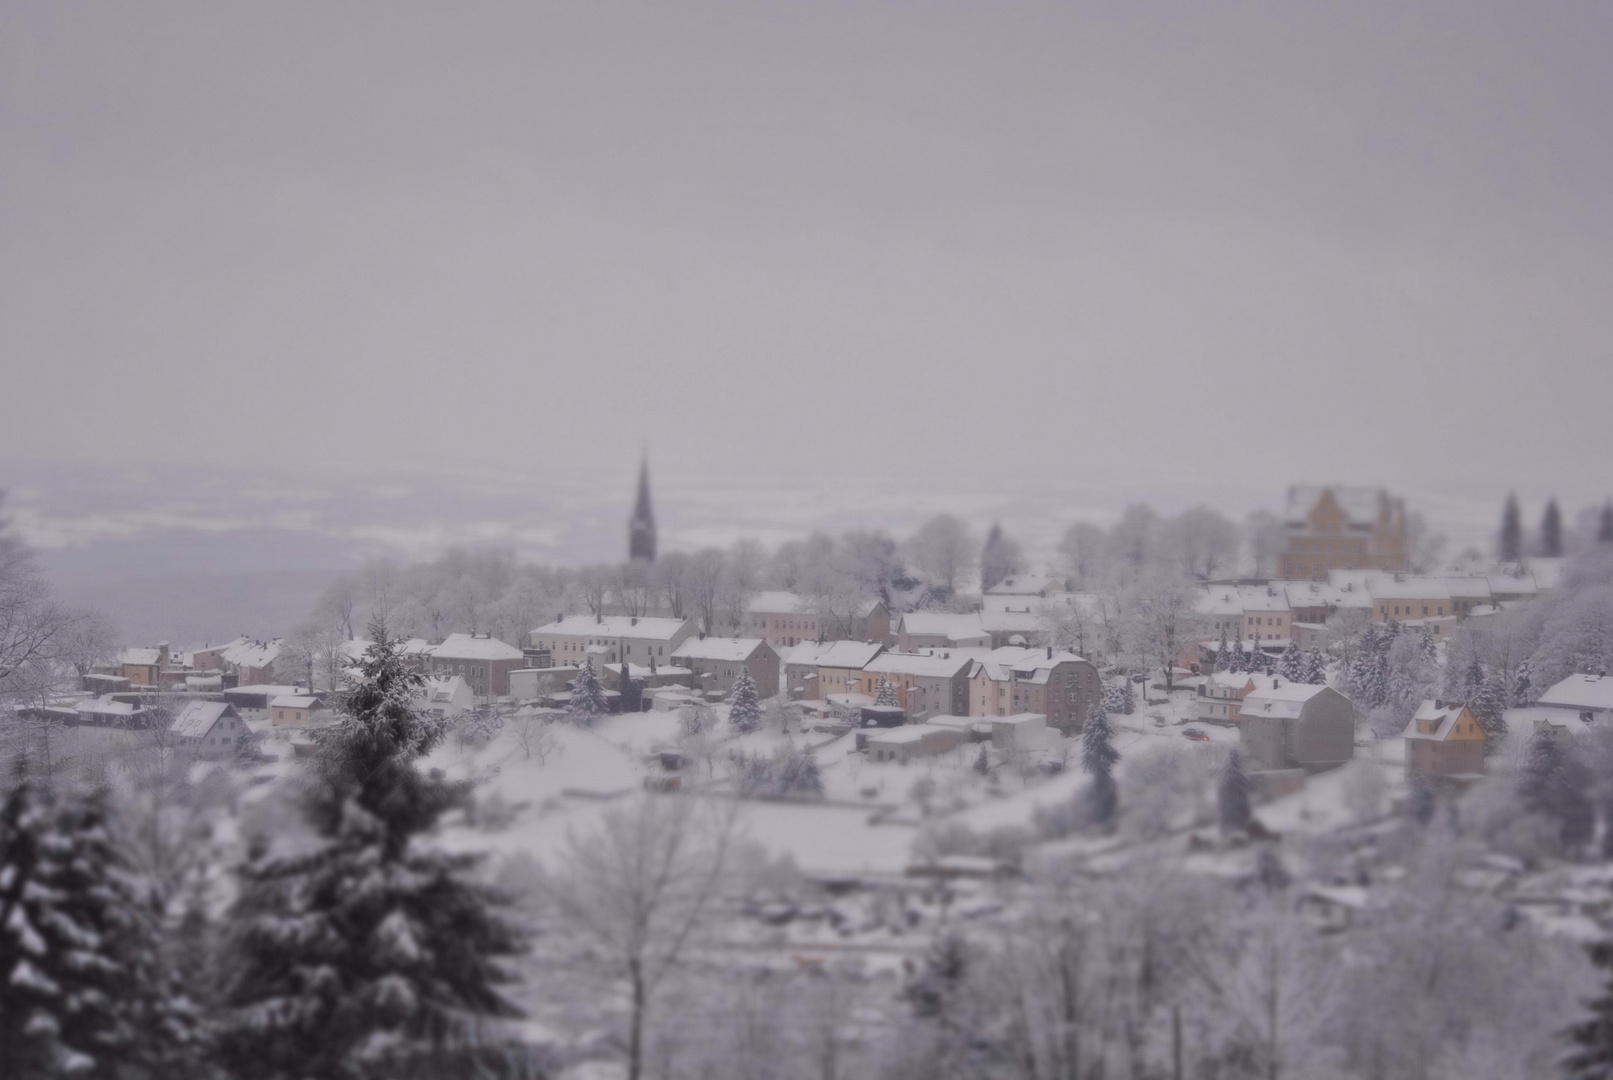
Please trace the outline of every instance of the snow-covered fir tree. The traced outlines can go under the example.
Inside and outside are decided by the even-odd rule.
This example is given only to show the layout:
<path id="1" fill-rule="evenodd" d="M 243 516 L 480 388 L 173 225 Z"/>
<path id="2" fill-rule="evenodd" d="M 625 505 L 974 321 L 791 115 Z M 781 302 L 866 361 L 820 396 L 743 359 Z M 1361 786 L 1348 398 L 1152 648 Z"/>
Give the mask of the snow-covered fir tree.
<path id="1" fill-rule="evenodd" d="M 983 592 L 991 589 L 1014 573 L 1014 544 L 1006 539 L 999 524 L 994 523 L 982 548 L 981 561 L 981 588 Z"/>
<path id="2" fill-rule="evenodd" d="M 1133 680 L 1128 678 L 1121 683 L 1117 712 L 1122 715 L 1132 715 L 1136 707 L 1136 700 Z"/>
<path id="3" fill-rule="evenodd" d="M 899 704 L 895 685 L 881 673 L 875 683 L 874 704 L 881 706 L 895 706 Z"/>
<path id="4" fill-rule="evenodd" d="M 1229 670 L 1235 673 L 1243 673 L 1251 670 L 1249 656 L 1245 648 L 1244 636 L 1241 627 L 1239 634 L 1234 654 L 1233 654 Z"/>
<path id="5" fill-rule="evenodd" d="M 1315 648 L 1305 651 L 1303 673 L 1300 681 L 1310 685 L 1324 685 L 1327 680 L 1327 672 L 1326 661 L 1321 651 Z"/>
<path id="6" fill-rule="evenodd" d="M 1529 740 L 1527 760 L 1518 782 L 1519 795 L 1528 810 L 1553 820 L 1559 826 L 1559 838 L 1564 848 L 1570 850 L 1580 847 L 1590 839 L 1595 826 L 1595 813 L 1588 791 L 1591 780 L 1589 772 L 1576 755 L 1572 742 L 1542 731 Z"/>
<path id="7" fill-rule="evenodd" d="M 1419 648 L 1425 660 L 1431 663 L 1437 662 L 1438 657 L 1438 648 L 1436 639 L 1431 627 L 1425 625 L 1419 632 Z"/>
<path id="8" fill-rule="evenodd" d="M 1554 497 L 1549 499 L 1542 518 L 1540 537 L 1540 554 L 1547 557 L 1561 557 L 1563 550 L 1561 512 Z"/>
<path id="9" fill-rule="evenodd" d="M 1082 767 L 1091 778 L 1088 794 L 1090 812 L 1095 822 L 1106 827 L 1113 824 L 1118 811 L 1118 795 L 1113 775 L 1113 768 L 1120 758 L 1112 743 L 1112 730 L 1105 710 L 1101 703 L 1092 706 L 1082 730 Z"/>
<path id="10" fill-rule="evenodd" d="M 319 733 L 313 780 L 302 807 L 319 843 L 283 851 L 259 843 L 241 873 L 240 894 L 229 919 L 223 1020 L 218 1040 L 222 1065 L 238 1080 L 469 1075 L 502 1050 L 487 1044 L 488 1021 L 519 1014 L 500 988 L 513 980 L 503 963 L 523 949 L 523 934 L 504 916 L 502 895 L 470 879 L 477 856 L 447 853 L 420 842 L 444 812 L 463 804 L 471 787 L 422 770 L 417 762 L 443 741 L 443 723 L 414 709 L 419 680 L 382 624 L 373 626 L 371 645 L 337 724 Z"/>
<path id="11" fill-rule="evenodd" d="M 1224 623 L 1221 629 L 1214 662 L 1216 671 L 1231 671 L 1230 665 L 1234 662 L 1230 650 L 1226 628 Z"/>
<path id="12" fill-rule="evenodd" d="M 1514 674 L 1510 696 L 1512 706 L 1521 708 L 1531 705 L 1533 699 L 1532 668 L 1530 660 L 1526 657 L 1519 664 Z"/>
<path id="13" fill-rule="evenodd" d="M 1278 663 L 1277 674 L 1290 683 L 1299 683 L 1304 681 L 1304 658 L 1297 642 L 1291 639 L 1281 656 Z"/>
<path id="14" fill-rule="evenodd" d="M 760 728 L 762 720 L 762 711 L 759 701 L 758 687 L 747 669 L 742 669 L 730 692 L 730 723 L 739 732 L 751 732 Z"/>
<path id="15" fill-rule="evenodd" d="M 604 687 L 591 666 L 585 664 L 573 683 L 567 711 L 569 718 L 580 727 L 591 727 L 596 720 L 610 711 Z"/>
<path id="16" fill-rule="evenodd" d="M 1247 828 L 1251 816 L 1250 795 L 1252 784 L 1242 765 L 1241 753 L 1237 748 L 1232 748 L 1220 772 L 1217 785 L 1217 799 L 1220 829 L 1225 833 L 1237 832 Z"/>
<path id="17" fill-rule="evenodd" d="M 1505 695 L 1499 675 L 1488 675 L 1481 670 L 1469 693 L 1467 703 L 1485 734 L 1488 754 L 1497 751 L 1505 741 L 1506 729 L 1504 718 Z"/>
<path id="18" fill-rule="evenodd" d="M 158 913 L 123 860 L 108 830 L 106 798 L 102 793 L 55 796 L 21 771 L 0 809 L 0 1076 L 25 1078 L 122 1076 L 121 1069 L 139 1070 L 146 1075 L 184 1074 L 195 1067 L 196 1011 L 184 995 L 160 945 Z"/>
<path id="19" fill-rule="evenodd" d="M 1521 555 L 1523 539 L 1520 510 L 1515 495 L 1509 494 L 1504 507 L 1498 546 L 1498 555 L 1502 562 L 1516 562 Z"/>

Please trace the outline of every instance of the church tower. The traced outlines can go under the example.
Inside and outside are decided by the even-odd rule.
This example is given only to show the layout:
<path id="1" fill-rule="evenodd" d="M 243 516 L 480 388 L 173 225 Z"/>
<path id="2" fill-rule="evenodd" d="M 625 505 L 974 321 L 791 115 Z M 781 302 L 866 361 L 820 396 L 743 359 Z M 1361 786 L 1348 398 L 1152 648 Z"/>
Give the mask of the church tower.
<path id="1" fill-rule="evenodd" d="M 651 503 L 646 459 L 642 462 L 634 511 L 629 523 L 629 558 L 634 561 L 654 562 L 656 552 L 656 529 Z"/>

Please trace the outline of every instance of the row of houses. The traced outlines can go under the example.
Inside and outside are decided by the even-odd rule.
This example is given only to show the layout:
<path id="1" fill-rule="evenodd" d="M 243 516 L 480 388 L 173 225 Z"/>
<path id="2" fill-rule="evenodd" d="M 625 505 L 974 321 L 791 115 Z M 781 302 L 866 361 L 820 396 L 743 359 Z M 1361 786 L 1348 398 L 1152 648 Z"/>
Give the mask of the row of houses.
<path id="1" fill-rule="evenodd" d="M 1493 614 L 1514 603 L 1534 598 L 1545 588 L 1554 587 L 1558 570 L 1553 564 L 1549 573 L 1522 565 L 1502 573 L 1443 574 L 1386 573 L 1357 570 L 1329 570 L 1326 580 L 1281 580 L 1258 584 L 1215 584 L 1204 586 L 1198 605 L 1205 635 L 1212 641 L 1241 639 L 1267 649 L 1283 648 L 1293 639 L 1302 649 L 1316 646 L 1328 620 L 1339 612 L 1357 611 L 1376 623 L 1398 622 L 1428 629 L 1437 636 L 1444 636 L 1461 620 Z"/>
<path id="2" fill-rule="evenodd" d="M 840 641 L 802 644 L 785 656 L 785 675 L 789 696 L 798 699 L 826 699 L 847 693 L 874 697 L 882 683 L 891 687 L 901 708 L 911 717 L 938 715 L 987 717 L 1039 712 L 1062 732 L 1079 731 L 1090 708 L 1101 698 L 1101 681 L 1095 665 L 1079 656 L 1047 647 L 1005 646 L 993 649 L 983 646 L 892 651 L 879 644 Z"/>

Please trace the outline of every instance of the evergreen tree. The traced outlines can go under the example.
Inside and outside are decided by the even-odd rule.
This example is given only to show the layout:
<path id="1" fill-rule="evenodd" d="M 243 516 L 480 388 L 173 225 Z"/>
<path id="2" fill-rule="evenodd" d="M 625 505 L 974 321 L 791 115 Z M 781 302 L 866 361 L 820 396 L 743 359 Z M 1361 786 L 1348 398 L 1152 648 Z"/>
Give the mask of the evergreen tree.
<path id="1" fill-rule="evenodd" d="M 981 586 L 982 592 L 989 590 L 1010 576 L 1014 573 L 1014 544 L 1005 537 L 999 523 L 994 523 L 989 533 L 981 554 Z"/>
<path id="2" fill-rule="evenodd" d="M 1324 685 L 1327 680 L 1326 662 L 1321 652 L 1316 649 L 1306 651 L 1303 677 L 1302 682 L 1311 685 Z"/>
<path id="3" fill-rule="evenodd" d="M 1133 681 L 1129 677 L 1120 685 L 1120 698 L 1118 712 L 1122 715 L 1131 715 L 1135 712 L 1136 702 Z"/>
<path id="4" fill-rule="evenodd" d="M 1303 683 L 1305 671 L 1303 655 L 1296 641 L 1291 640 L 1279 659 L 1278 673 L 1282 678 L 1292 683 Z"/>
<path id="5" fill-rule="evenodd" d="M 986 775 L 989 771 L 989 757 L 987 749 L 985 745 L 981 745 L 973 766 L 974 771 L 981 775 Z M 1613 829 L 1609 831 L 1613 834 Z"/>
<path id="6" fill-rule="evenodd" d="M 1485 735 L 1487 753 L 1495 753 L 1504 742 L 1507 733 L 1504 718 L 1505 704 L 1505 693 L 1498 676 L 1487 676 L 1475 657 L 1468 681 L 1471 687 L 1466 704 L 1472 711 Z"/>
<path id="7" fill-rule="evenodd" d="M 1092 778 L 1089 795 L 1092 818 L 1100 825 L 1111 826 L 1116 818 L 1118 807 L 1118 796 L 1112 769 L 1119 759 L 1119 753 L 1112 746 L 1112 733 L 1107 714 L 1101 704 L 1095 704 L 1090 711 L 1082 731 L 1082 762 L 1084 771 Z"/>
<path id="8" fill-rule="evenodd" d="M 1241 626 L 1237 642 L 1236 649 L 1230 669 L 1233 673 L 1242 673 L 1252 671 L 1250 660 L 1245 648 L 1243 632 Z"/>
<path id="9" fill-rule="evenodd" d="M 874 704 L 881 706 L 895 706 L 899 704 L 895 685 L 887 679 L 884 675 L 880 675 L 876 681 L 875 685 Z"/>
<path id="10" fill-rule="evenodd" d="M 56 798 L 21 772 L 0 810 L 0 1074 L 7 1077 L 112 1076 L 118 1065 L 160 1072 L 189 1072 L 186 1052 L 195 1034 L 194 1012 L 162 956 L 157 912 L 124 864 L 108 832 L 104 794 Z"/>
<path id="11" fill-rule="evenodd" d="M 1600 516 L 1597 537 L 1598 542 L 1604 544 L 1613 544 L 1613 500 L 1609 500 L 1605 505 Z"/>
<path id="12" fill-rule="evenodd" d="M 1499 558 L 1503 562 L 1515 562 L 1520 558 L 1522 547 L 1522 533 L 1521 518 L 1517 501 L 1515 495 L 1509 494 L 1504 507 L 1498 547 Z"/>
<path id="13" fill-rule="evenodd" d="M 591 666 L 585 664 L 572 685 L 572 691 L 567 711 L 570 719 L 580 727 L 591 727 L 597 718 L 609 713 L 609 704 L 603 685 Z"/>
<path id="14" fill-rule="evenodd" d="M 1604 974 L 1608 980 L 1600 997 L 1586 1003 L 1590 1015 L 1568 1028 L 1563 1034 L 1572 1047 L 1561 1063 L 1567 1080 L 1610 1080 L 1613 1076 L 1613 974 Z M 1613 941 L 1602 940 L 1586 947 L 1592 964 L 1605 973 L 1613 973 Z"/>
<path id="15" fill-rule="evenodd" d="M 1233 661 L 1229 648 L 1227 633 L 1225 626 L 1223 625 L 1220 632 L 1220 636 L 1215 656 L 1215 671 L 1227 671 L 1231 670 L 1230 666 Z"/>
<path id="16" fill-rule="evenodd" d="M 1548 501 L 1543 515 L 1541 527 L 1541 555 L 1548 557 L 1560 557 L 1562 553 L 1562 524 L 1560 511 L 1554 497 Z"/>
<path id="17" fill-rule="evenodd" d="M 379 623 L 337 724 L 319 733 L 313 780 L 302 808 L 319 841 L 317 848 L 280 852 L 255 843 L 230 920 L 220 1051 L 222 1064 L 239 1080 L 300 1080 L 307 1077 L 355 1079 L 471 1075 L 500 1050 L 483 1043 L 486 1020 L 519 1015 L 499 987 L 512 981 L 501 962 L 522 950 L 524 936 L 502 915 L 503 896 L 469 880 L 478 856 L 441 852 L 418 842 L 447 810 L 463 805 L 471 786 L 422 771 L 417 762 L 444 739 L 444 724 L 413 709 L 419 680 Z"/>
<path id="18" fill-rule="evenodd" d="M 1252 783 L 1242 766 L 1241 753 L 1234 747 L 1229 753 L 1218 778 L 1217 793 L 1220 827 L 1223 833 L 1239 832 L 1247 828 L 1251 816 L 1250 795 Z"/>
<path id="19" fill-rule="evenodd" d="M 1561 844 L 1568 849 L 1579 847 L 1589 840 L 1594 829 L 1594 811 L 1587 793 L 1590 781 L 1588 771 L 1572 752 L 1572 744 L 1558 736 L 1541 731 L 1530 740 L 1524 771 L 1519 780 L 1519 793 L 1525 805 L 1532 811 L 1554 820 L 1559 824 Z"/>
<path id="20" fill-rule="evenodd" d="M 1437 662 L 1438 656 L 1438 650 L 1435 636 L 1431 628 L 1425 625 L 1421 630 L 1418 643 L 1420 652 L 1425 660 L 1431 663 Z"/>
<path id="21" fill-rule="evenodd" d="M 1531 704 L 1533 691 L 1532 682 L 1532 667 L 1529 659 L 1525 658 L 1520 662 L 1514 675 L 1511 699 L 1514 707 L 1526 707 Z"/>
<path id="22" fill-rule="evenodd" d="M 743 733 L 755 731 L 761 726 L 762 716 L 757 685 L 747 669 L 742 669 L 730 692 L 730 723 L 737 730 Z"/>

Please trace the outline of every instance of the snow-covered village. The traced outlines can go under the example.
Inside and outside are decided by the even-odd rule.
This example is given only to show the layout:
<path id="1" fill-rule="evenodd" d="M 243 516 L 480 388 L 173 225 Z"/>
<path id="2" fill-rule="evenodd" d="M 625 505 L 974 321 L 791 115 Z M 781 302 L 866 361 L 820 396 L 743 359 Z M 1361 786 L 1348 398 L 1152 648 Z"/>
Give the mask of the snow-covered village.
<path id="1" fill-rule="evenodd" d="M 280 2 L 13 0 L 0 4 L 0 1080 L 1613 1080 L 1613 3 L 1464 0 L 1111 4 L 576 0 Z"/>
<path id="2" fill-rule="evenodd" d="M 1033 564 L 1003 529 L 939 515 L 900 541 L 878 530 L 662 554 L 648 465 L 641 470 L 619 561 L 569 570 L 462 552 L 422 565 L 375 564 L 330 584 L 307 619 L 278 636 L 187 647 L 115 642 L 95 616 L 54 608 L 20 541 L 7 537 L 6 752 L 14 768 L 3 820 L 7 1052 L 44 1076 L 49 1059 L 128 1054 L 146 1069 L 291 1076 L 334 1054 L 438 1076 L 435 1054 L 474 1047 L 476 1075 L 637 1076 L 1544 1075 L 1577 1020 L 1596 1044 L 1613 915 L 1613 502 L 1566 522 L 1554 501 L 1534 529 L 1506 502 L 1495 552 L 1448 555 L 1400 499 L 1379 488 L 1292 486 L 1285 514 L 1241 525 L 1205 507 L 1164 518 L 1139 503 L 1108 528 L 1072 526 L 1051 565 Z"/>

